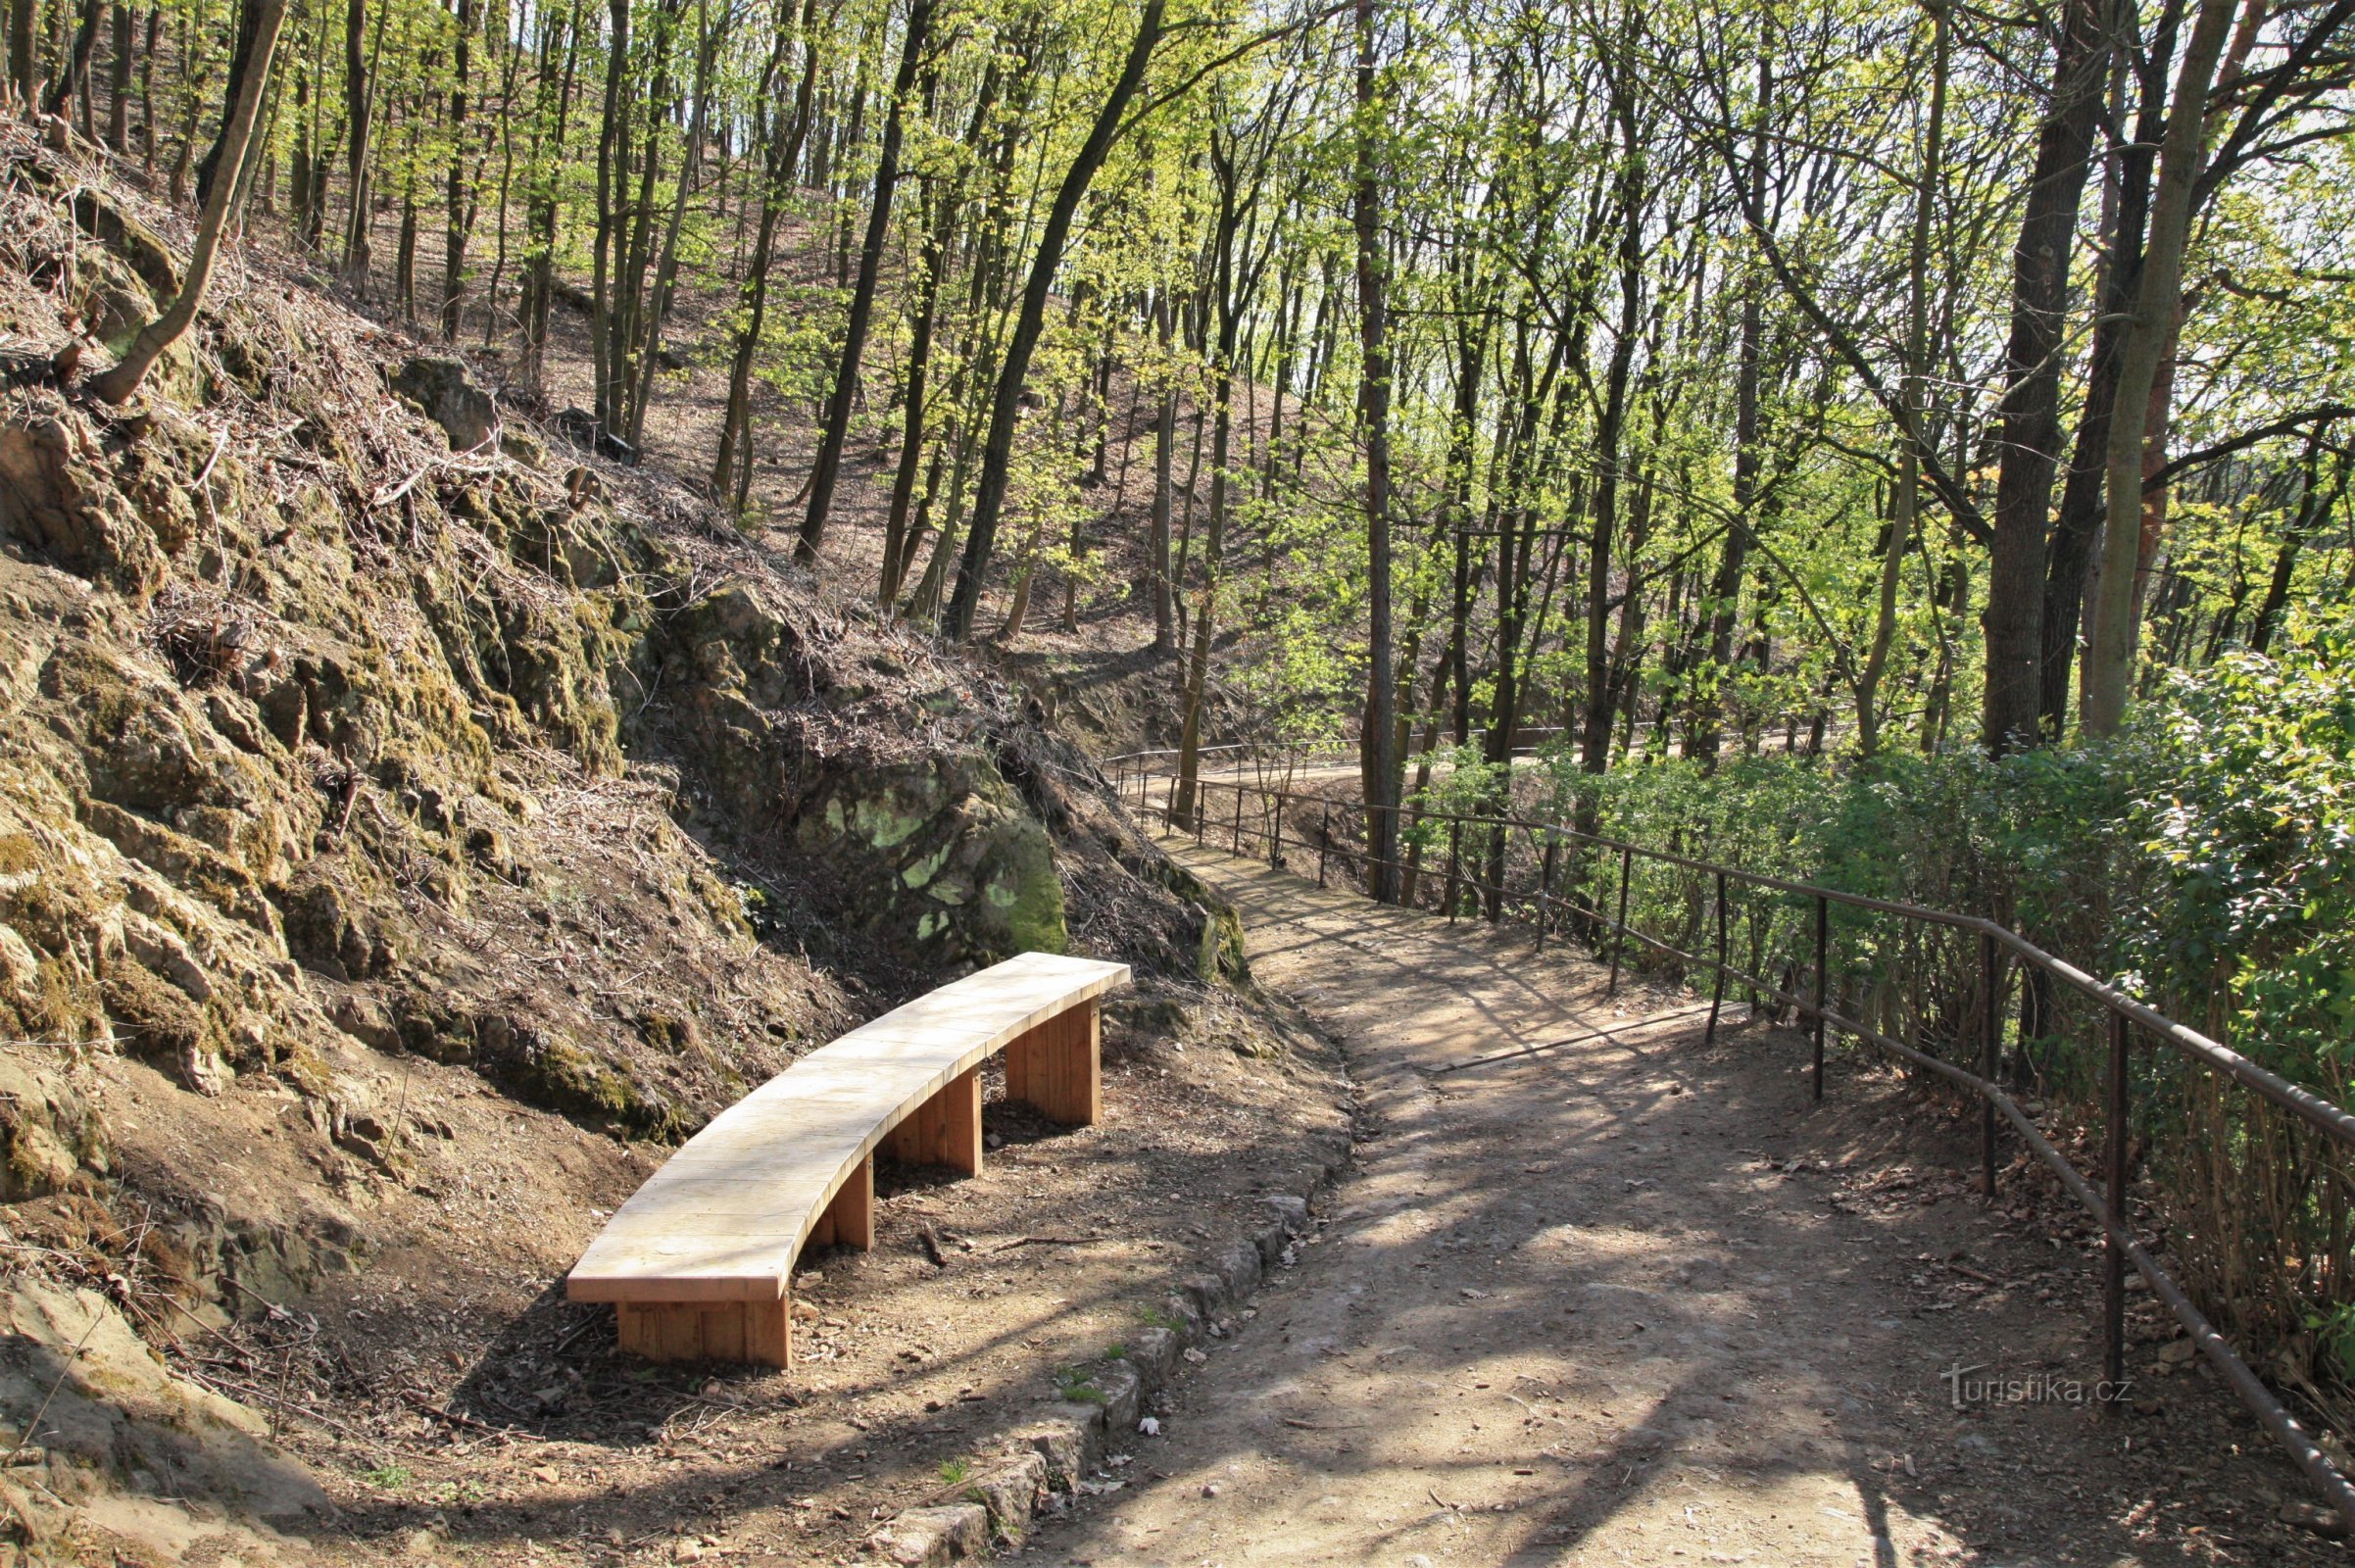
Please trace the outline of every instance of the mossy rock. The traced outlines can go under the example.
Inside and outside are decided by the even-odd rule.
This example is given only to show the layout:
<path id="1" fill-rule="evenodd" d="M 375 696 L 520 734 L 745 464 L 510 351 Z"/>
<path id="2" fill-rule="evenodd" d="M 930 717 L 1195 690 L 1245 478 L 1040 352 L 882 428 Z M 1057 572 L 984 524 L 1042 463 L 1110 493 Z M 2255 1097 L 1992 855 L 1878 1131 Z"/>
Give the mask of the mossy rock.
<path id="1" fill-rule="evenodd" d="M 304 881 L 278 895 L 288 955 L 314 970 L 336 980 L 357 981 L 380 977 L 392 972 L 409 947 L 405 920 L 376 906 L 347 880 L 356 868 L 339 859 L 328 859 L 306 868 Z"/>
<path id="2" fill-rule="evenodd" d="M 117 1037 L 126 1053 L 172 1074 L 183 1086 L 207 1094 L 219 1093 L 229 1073 L 222 1060 L 224 1039 L 213 1004 L 199 1005 L 181 990 L 135 961 L 118 957 L 101 977 L 100 994 Z"/>
<path id="3" fill-rule="evenodd" d="M 86 1192 L 93 1189 L 92 1174 L 107 1170 L 108 1152 L 102 1122 L 74 1090 L 7 1058 L 0 1058 L 0 1198 L 12 1203 L 62 1192 Z"/>
<path id="4" fill-rule="evenodd" d="M 88 419 L 51 392 L 33 393 L 26 409 L 0 424 L 0 539 L 8 539 L 67 571 L 115 588 L 142 603 L 162 580 L 166 559 L 156 537 L 113 480 L 97 436 Z"/>
<path id="5" fill-rule="evenodd" d="M 685 1134 L 687 1124 L 676 1107 L 644 1092 L 632 1077 L 589 1049 L 527 1020 L 496 1014 L 480 1019 L 480 1067 L 512 1093 L 559 1112 L 602 1123 L 640 1138 L 673 1143 Z"/>
<path id="6" fill-rule="evenodd" d="M 1028 951 L 1064 952 L 1069 947 L 1061 886 L 1048 835 L 986 758 L 968 753 L 839 773 L 828 779 L 795 827 L 798 847 L 823 861 L 865 934 L 885 941 L 917 969 L 936 969 L 969 961 L 991 961 Z"/>

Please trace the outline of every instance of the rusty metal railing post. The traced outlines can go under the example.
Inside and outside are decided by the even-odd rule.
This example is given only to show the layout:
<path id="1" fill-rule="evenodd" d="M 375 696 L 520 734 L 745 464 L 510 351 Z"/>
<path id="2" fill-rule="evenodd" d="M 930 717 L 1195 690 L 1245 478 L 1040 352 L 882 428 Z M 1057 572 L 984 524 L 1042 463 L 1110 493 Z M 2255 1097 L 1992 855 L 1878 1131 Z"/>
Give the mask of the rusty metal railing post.
<path id="1" fill-rule="evenodd" d="M 1449 832 L 1448 865 L 1446 879 L 1447 919 L 1451 924 L 1455 922 L 1458 892 L 1458 873 L 1461 827 L 1460 821 L 1451 821 Z"/>
<path id="2" fill-rule="evenodd" d="M 2129 1158 L 2129 1116 L 2131 1022 L 2124 1013 L 2112 1011 L 2107 1099 L 2104 1267 L 2104 1330 L 2105 1375 L 2113 1393 L 2123 1385 L 2125 1373 L 2125 1250 L 2121 1241 L 2128 1229 L 2127 1182 Z M 2120 1400 L 2110 1399 L 2112 1414 Z"/>
<path id="3" fill-rule="evenodd" d="M 1198 780 L 1195 789 L 1191 811 L 1198 849 L 1203 847 L 1206 828 L 1206 787 Z"/>
<path id="4" fill-rule="evenodd" d="M 1488 883 L 1480 882 L 1480 872 L 1475 872 L 1475 889 L 1489 924 L 1494 925 L 1500 920 L 1505 892 L 1506 864 L 1510 830 L 1498 824 L 1488 830 L 1489 849 L 1482 858 L 1494 866 L 1496 881 Z"/>
<path id="5" fill-rule="evenodd" d="M 1242 844 L 1241 831 L 1244 809 L 1244 787 L 1239 780 L 1235 786 L 1236 796 L 1235 809 L 1232 824 L 1232 853 L 1240 858 Z"/>
<path id="6" fill-rule="evenodd" d="M 1327 886 L 1327 860 L 1331 837 L 1331 807 L 1328 801 L 1323 807 L 1320 821 L 1318 866 L 1318 885 L 1321 890 Z"/>
<path id="7" fill-rule="evenodd" d="M 1729 956 L 1728 899 L 1726 873 L 1720 869 L 1715 875 L 1716 964 L 1709 1017 L 1704 1036 L 1704 1045 L 1712 1044 L 1721 1013 Z"/>
<path id="8" fill-rule="evenodd" d="M 2002 1011 L 2002 967 L 1994 935 L 1983 932 L 1981 942 L 1985 1004 L 1983 1024 L 1982 1076 L 1990 1087 L 1995 1084 L 1999 1063 Z M 1983 1196 L 1991 1202 L 1996 1195 L 1996 1111 L 1992 1098 L 1983 1099 L 1981 1125 Z"/>
<path id="9" fill-rule="evenodd" d="M 1617 916 L 1613 931 L 1610 975 L 1606 996 L 1615 996 L 1626 940 L 1626 928 L 1632 868 L 1632 848 L 1622 847 L 1617 905 Z"/>
<path id="10" fill-rule="evenodd" d="M 1269 844 L 1268 862 L 1271 869 L 1281 868 L 1282 828 L 1285 800 L 1283 792 L 1278 791 L 1267 795 Z"/>
<path id="11" fill-rule="evenodd" d="M 1824 1090 L 1826 1019 L 1828 1008 L 1828 900 L 1819 894 L 1815 901 L 1815 1011 L 1812 1033 L 1813 1100 L 1822 1102 Z"/>
<path id="12" fill-rule="evenodd" d="M 1558 856 L 1558 842 L 1548 830 L 1542 862 L 1537 902 L 1537 932 L 1536 951 L 1543 952 L 1550 917 L 1550 892 L 1554 878 Z"/>

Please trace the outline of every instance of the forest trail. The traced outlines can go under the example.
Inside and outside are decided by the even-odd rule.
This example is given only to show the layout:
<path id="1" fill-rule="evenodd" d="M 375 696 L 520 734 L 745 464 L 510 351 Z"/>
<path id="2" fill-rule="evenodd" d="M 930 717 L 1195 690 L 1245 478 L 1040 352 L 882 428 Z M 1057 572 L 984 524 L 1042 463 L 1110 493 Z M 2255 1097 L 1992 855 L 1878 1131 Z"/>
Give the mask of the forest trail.
<path id="1" fill-rule="evenodd" d="M 1703 1047 L 1705 1001 L 1626 984 L 1608 1001 L 1599 969 L 1567 949 L 1393 907 L 1172 839 L 1171 852 L 1242 910 L 1257 978 L 1290 992 L 1344 1042 L 1359 1093 L 1357 1164 L 1331 1200 L 1319 1239 L 1220 1340 L 1153 1435 L 1116 1440 L 1104 1494 L 1034 1537 L 1032 1552 L 1054 1563 L 1149 1565 L 1722 1562 L 1860 1564 L 2250 1561 L 2232 1546 L 2267 1535 L 2267 1562 L 2331 1548 L 2280 1540 L 2269 1516 L 2298 1482 L 2258 1444 L 2210 1470 L 2236 1418 L 2194 1377 L 2170 1379 L 2122 1421 L 2053 1397 L 1955 1409 L 1949 1368 L 2064 1380 L 2099 1376 L 2088 1310 L 2091 1265 L 2037 1222 L 1981 1203 L 1966 1183 L 1972 1145 L 1885 1074 L 1839 1065 L 1822 1105 L 1808 1100 L 1802 1036 L 1737 1024 Z"/>

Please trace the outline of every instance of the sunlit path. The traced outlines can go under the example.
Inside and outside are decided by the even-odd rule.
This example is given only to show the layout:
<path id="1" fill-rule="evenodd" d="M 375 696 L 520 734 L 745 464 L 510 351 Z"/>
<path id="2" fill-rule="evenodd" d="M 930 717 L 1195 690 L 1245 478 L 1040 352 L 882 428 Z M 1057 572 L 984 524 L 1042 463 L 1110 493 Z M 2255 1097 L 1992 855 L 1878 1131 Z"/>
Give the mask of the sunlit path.
<path id="1" fill-rule="evenodd" d="M 1691 997 L 1631 989 L 1605 1000 L 1599 972 L 1555 947 L 1534 956 L 1528 938 L 1383 907 L 1282 872 L 1172 842 L 1173 852 L 1240 906 L 1258 978 L 1291 991 L 1346 1039 L 1360 1088 L 1364 1141 L 1321 1237 L 1185 1388 L 1160 1436 L 1124 1438 L 1107 1479 L 1127 1483 L 1037 1539 L 1047 1560 L 1104 1564 L 1636 1563 L 2165 1562 L 2190 1559 L 2129 1523 L 2143 1464 L 2090 1409 L 2050 1404 L 1954 1410 L 1947 1369 L 1975 1365 L 2085 1371 L 2092 1358 L 2086 1314 L 2014 1290 L 1958 1295 L 1947 1281 L 2019 1278 L 2051 1259 L 1970 1197 L 1936 1126 L 1907 1148 L 1901 1091 L 1873 1075 L 1840 1071 L 1823 1107 L 1806 1098 L 1798 1037 L 1736 1026 L 1705 1050 Z M 2269 1457 L 2252 1463 L 2277 1487 L 2295 1485 Z M 1855 1200 L 1893 1179 L 1902 1201 Z"/>

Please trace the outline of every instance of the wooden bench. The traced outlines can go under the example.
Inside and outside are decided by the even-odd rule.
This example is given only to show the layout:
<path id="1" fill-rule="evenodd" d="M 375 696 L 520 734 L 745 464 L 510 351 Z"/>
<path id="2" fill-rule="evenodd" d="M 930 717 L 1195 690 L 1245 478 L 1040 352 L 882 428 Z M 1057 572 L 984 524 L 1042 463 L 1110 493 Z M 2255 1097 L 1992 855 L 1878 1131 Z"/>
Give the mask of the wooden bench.
<path id="1" fill-rule="evenodd" d="M 1095 999 L 1130 978 L 1126 965 L 1030 952 L 934 991 L 812 1052 L 706 1125 L 616 1211 L 566 1279 L 569 1299 L 616 1304 L 620 1347 L 657 1360 L 718 1359 L 791 1365 L 790 1276 L 798 1252 L 811 1243 L 872 1248 L 873 1154 L 979 1173 L 983 1165 L 981 1063 L 1004 1050 L 1007 1094 L 1062 1124 L 1093 1125 L 1101 1115 L 1100 1025 Z"/>

